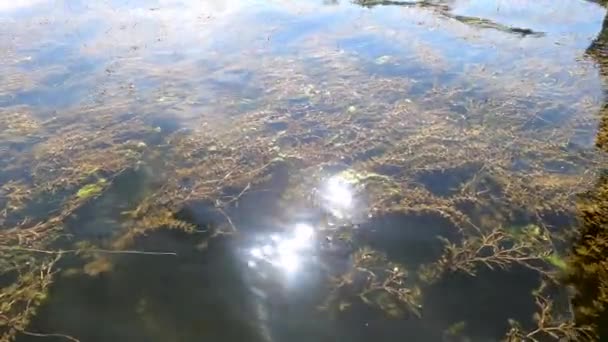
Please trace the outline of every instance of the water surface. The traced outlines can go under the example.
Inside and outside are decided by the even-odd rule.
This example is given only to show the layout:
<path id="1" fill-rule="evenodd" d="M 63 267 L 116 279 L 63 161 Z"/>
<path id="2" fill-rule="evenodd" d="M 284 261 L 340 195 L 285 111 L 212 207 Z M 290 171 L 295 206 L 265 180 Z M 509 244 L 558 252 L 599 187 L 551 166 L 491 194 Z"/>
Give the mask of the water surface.
<path id="1" fill-rule="evenodd" d="M 606 8 L 588 1 L 306 1 L 39 1 L 0 4 L 0 224 L 7 235 L 5 248 L 31 260 L 20 271 L 34 273 L 49 254 L 9 248 L 56 250 L 90 249 L 88 253 L 63 254 L 37 308 L 20 327 L 8 318 L 16 308 L 0 313 L 2 333 L 16 326 L 18 342 L 43 339 L 40 334 L 64 334 L 82 341 L 398 341 L 499 341 L 510 330 L 509 319 L 520 321 L 523 330 L 535 331 L 533 290 L 561 269 L 554 262 L 568 253 L 572 236 L 579 224 L 576 204 L 580 195 L 595 187 L 606 157 L 595 145 L 604 101 L 604 77 L 600 63 L 588 49 L 601 30 Z M 506 262 L 491 269 L 472 261 L 474 271 L 455 267 L 431 282 L 422 275 L 426 266 L 439 264 L 448 242 L 459 246 L 499 230 L 507 232 L 502 248 L 524 243 L 523 253 L 534 257 L 531 263 Z M 548 295 L 556 302 L 560 319 L 572 319 L 566 290 L 553 285 Z M 38 233 L 40 225 L 54 229 L 16 239 L 12 227 Z M 9 270 L 3 274 L 3 286 L 22 278 Z M 175 252 L 171 255 L 120 254 L 124 251 Z M 4 267 L 18 256 L 6 253 Z"/>

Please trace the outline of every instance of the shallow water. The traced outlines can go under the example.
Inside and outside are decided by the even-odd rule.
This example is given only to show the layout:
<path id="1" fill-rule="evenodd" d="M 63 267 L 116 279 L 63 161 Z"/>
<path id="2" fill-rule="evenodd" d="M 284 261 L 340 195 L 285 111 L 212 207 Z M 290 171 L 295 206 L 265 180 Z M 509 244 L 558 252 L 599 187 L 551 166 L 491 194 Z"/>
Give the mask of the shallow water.
<path id="1" fill-rule="evenodd" d="M 457 244 L 478 233 L 502 227 L 516 239 L 526 226 L 543 227 L 553 255 L 566 255 L 578 225 L 576 204 L 580 195 L 594 189 L 607 157 L 595 144 L 605 98 L 602 62 L 587 50 L 602 29 L 606 8 L 589 1 L 432 1 L 428 2 L 264 1 L 37 1 L 0 4 L 0 205 L 0 227 L 7 231 L 60 221 L 58 237 L 47 242 L 19 238 L 18 248 L 68 250 L 85 243 L 107 251 L 66 255 L 59 261 L 46 298 L 17 335 L 17 341 L 40 340 L 35 334 L 65 334 L 82 341 L 398 341 L 498 341 L 504 337 L 513 318 L 532 331 L 536 309 L 532 293 L 545 275 L 517 262 L 491 270 L 481 266 L 474 276 L 455 270 L 428 284 L 418 270 L 441 259 L 447 240 Z M 412 303 L 398 307 L 383 290 L 369 292 L 371 305 L 354 289 L 340 288 L 345 298 L 332 301 L 332 279 L 351 273 L 353 287 L 371 285 L 373 278 L 359 279 L 356 254 L 363 246 L 383 253 L 388 257 L 368 267 L 374 273 L 408 271 L 402 286 L 411 290 Z M 166 220 L 134 240 L 126 237 L 164 209 L 174 219 L 197 226 L 190 234 Z M 565 289 L 558 287 L 550 294 L 565 319 L 571 318 Z M 106 253 L 109 249 L 176 253 L 172 256 Z M 2 333 L 10 326 L 7 312 L 0 311 Z M 7 271 L 0 280 L 8 287 L 15 275 Z M 556 268 L 549 263 L 538 266 L 550 273 Z M 66 336 L 53 335 L 45 339 L 61 341 Z M 16 257 L 7 252 L 3 266 Z"/>

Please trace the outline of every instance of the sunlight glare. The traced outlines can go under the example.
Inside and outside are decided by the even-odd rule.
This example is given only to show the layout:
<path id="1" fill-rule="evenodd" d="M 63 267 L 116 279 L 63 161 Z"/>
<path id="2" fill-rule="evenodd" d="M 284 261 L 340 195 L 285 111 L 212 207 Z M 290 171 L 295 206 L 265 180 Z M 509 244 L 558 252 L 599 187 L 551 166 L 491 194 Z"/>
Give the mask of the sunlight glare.
<path id="1" fill-rule="evenodd" d="M 270 256 L 273 252 L 273 247 L 271 245 L 267 244 L 262 247 L 262 251 L 265 257 L 266 256 Z"/>
<path id="2" fill-rule="evenodd" d="M 263 254 L 260 248 L 253 248 L 250 252 L 253 257 L 258 258 L 262 258 L 263 256 Z"/>
<path id="3" fill-rule="evenodd" d="M 278 263 L 279 267 L 285 271 L 289 273 L 293 273 L 299 268 L 300 262 L 298 255 L 291 251 L 284 251 L 279 254 Z"/>
<path id="4" fill-rule="evenodd" d="M 353 193 L 351 187 L 348 183 L 339 177 L 335 176 L 328 180 L 326 188 L 325 196 L 331 205 L 339 208 L 343 208 L 347 209 L 352 205 L 353 199 Z"/>
<path id="5" fill-rule="evenodd" d="M 294 232 L 294 239 L 297 240 L 306 241 L 310 241 L 312 238 L 314 234 L 314 230 L 312 226 L 308 224 L 302 223 L 300 223 L 295 225 Z"/>

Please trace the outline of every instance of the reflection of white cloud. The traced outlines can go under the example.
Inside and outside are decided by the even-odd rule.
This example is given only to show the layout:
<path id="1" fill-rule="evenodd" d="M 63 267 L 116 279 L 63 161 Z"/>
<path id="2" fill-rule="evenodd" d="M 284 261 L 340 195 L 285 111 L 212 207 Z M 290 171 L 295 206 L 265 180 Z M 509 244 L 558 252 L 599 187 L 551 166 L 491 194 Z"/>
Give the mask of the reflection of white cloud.
<path id="1" fill-rule="evenodd" d="M 16 9 L 21 9 L 34 6 L 43 2 L 48 2 L 44 0 L 17 0 L 15 1 L 3 0 L 1 1 L 0 2 L 0 12 L 18 10 Z"/>
<path id="2" fill-rule="evenodd" d="M 541 0 L 532 1 L 526 0 L 462 0 L 454 2 L 452 12 L 456 14 L 483 18 L 492 20 L 509 26 L 532 27 L 540 31 L 547 31 L 551 29 L 567 32 L 573 32 L 571 25 L 582 24 L 600 23 L 604 10 L 598 5 L 592 2 Z"/>
<path id="3" fill-rule="evenodd" d="M 194 21 L 201 16 L 210 16 L 214 18 L 224 17 L 240 11 L 251 5 L 249 1 L 237 0 L 200 0 L 196 1 L 166 0 L 161 0 L 154 4 L 146 4 L 142 6 L 128 6 L 130 7 L 122 12 L 128 11 L 128 15 L 133 16 L 152 18 L 158 20 L 169 23 L 175 20 L 191 20 Z M 155 8 L 156 10 L 150 12 L 150 8 Z"/>

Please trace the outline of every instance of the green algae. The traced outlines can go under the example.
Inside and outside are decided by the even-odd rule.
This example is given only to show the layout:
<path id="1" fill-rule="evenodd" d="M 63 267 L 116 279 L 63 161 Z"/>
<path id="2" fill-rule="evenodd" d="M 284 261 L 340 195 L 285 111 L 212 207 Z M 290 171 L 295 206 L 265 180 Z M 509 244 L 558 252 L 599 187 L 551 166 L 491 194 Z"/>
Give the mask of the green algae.
<path id="1" fill-rule="evenodd" d="M 100 179 L 97 183 L 89 184 L 86 185 L 79 189 L 77 193 L 76 194 L 77 197 L 81 199 L 85 199 L 93 197 L 98 195 L 102 193 L 108 182 L 104 179 Z"/>

